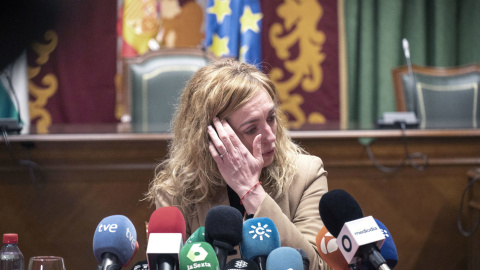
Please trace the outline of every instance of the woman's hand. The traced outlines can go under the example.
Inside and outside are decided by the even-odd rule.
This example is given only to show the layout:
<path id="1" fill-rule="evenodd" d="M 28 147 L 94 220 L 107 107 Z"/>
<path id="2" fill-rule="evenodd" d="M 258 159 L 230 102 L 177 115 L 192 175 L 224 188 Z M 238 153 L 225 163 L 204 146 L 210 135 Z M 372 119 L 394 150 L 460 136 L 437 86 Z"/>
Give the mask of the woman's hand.
<path id="1" fill-rule="evenodd" d="M 265 192 L 261 185 L 257 185 L 253 190 L 249 192 L 252 187 L 259 182 L 260 175 L 264 164 L 261 147 L 261 134 L 257 135 L 254 140 L 252 153 L 245 147 L 232 128 L 225 120 L 220 121 L 216 116 L 213 121 L 215 128 L 208 126 L 208 131 L 211 141 L 209 144 L 209 150 L 218 167 L 219 171 L 226 182 L 241 198 L 248 192 L 242 201 L 246 209 L 249 214 L 255 213 L 259 205 L 265 196 Z"/>

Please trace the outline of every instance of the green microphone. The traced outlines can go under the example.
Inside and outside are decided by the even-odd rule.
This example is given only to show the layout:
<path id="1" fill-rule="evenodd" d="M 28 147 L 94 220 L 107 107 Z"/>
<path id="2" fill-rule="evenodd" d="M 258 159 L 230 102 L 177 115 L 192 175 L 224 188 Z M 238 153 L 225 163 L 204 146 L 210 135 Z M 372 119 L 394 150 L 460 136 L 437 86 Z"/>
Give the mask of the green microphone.
<path id="1" fill-rule="evenodd" d="M 205 239 L 205 227 L 201 226 L 186 240 L 185 244 L 200 242 L 206 242 Z"/>
<path id="2" fill-rule="evenodd" d="M 193 243 L 189 243 L 184 245 L 180 251 L 179 258 L 179 270 L 220 270 L 219 263 L 215 252 L 212 246 L 206 242 L 197 242 Z"/>

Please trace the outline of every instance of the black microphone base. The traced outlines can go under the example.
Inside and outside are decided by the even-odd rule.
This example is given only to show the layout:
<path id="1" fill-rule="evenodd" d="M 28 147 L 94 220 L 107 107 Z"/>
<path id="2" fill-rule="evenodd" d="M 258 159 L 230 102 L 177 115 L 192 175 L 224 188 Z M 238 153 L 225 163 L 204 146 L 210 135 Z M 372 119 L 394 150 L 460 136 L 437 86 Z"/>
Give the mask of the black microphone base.
<path id="1" fill-rule="evenodd" d="M 99 266 L 98 264 L 98 269 L 105 270 L 120 270 L 122 267 L 117 256 L 111 253 L 107 252 L 103 254 L 102 255 L 102 262 Z"/>
<path id="2" fill-rule="evenodd" d="M 254 260 L 257 264 L 259 268 L 259 270 L 266 270 L 266 262 L 267 258 L 262 256 L 258 256 L 260 257 L 256 257 Z"/>

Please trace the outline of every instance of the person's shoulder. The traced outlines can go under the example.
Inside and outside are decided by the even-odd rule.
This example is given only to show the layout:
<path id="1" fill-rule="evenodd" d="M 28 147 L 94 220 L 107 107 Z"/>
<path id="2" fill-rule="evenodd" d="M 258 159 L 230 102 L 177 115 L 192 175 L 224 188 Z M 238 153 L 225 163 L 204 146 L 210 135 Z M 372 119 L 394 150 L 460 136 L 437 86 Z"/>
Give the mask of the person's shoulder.
<path id="1" fill-rule="evenodd" d="M 323 162 L 321 158 L 317 156 L 306 154 L 300 154 L 297 159 L 297 178 L 304 178 L 306 182 L 313 181 L 323 175 L 327 174 L 325 170 Z"/>
<path id="2" fill-rule="evenodd" d="M 323 166 L 323 162 L 320 157 L 308 154 L 299 154 L 296 161 L 297 163 L 297 167 L 312 166 L 310 165 L 316 164 L 319 166 Z"/>

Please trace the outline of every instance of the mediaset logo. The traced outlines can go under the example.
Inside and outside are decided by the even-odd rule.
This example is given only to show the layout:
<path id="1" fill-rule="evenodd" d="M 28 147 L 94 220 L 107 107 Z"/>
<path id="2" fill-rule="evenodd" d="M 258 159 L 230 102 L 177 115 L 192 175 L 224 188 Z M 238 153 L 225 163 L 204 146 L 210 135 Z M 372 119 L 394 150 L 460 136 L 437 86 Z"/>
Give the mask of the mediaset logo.
<path id="1" fill-rule="evenodd" d="M 353 234 L 358 235 L 359 235 L 367 233 L 378 230 L 378 227 L 370 227 L 372 228 L 361 230 L 363 231 L 356 232 Z"/>

